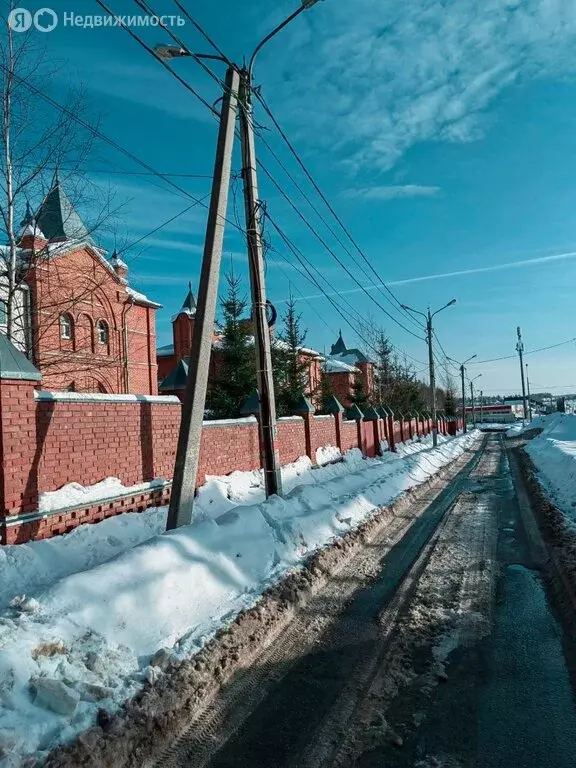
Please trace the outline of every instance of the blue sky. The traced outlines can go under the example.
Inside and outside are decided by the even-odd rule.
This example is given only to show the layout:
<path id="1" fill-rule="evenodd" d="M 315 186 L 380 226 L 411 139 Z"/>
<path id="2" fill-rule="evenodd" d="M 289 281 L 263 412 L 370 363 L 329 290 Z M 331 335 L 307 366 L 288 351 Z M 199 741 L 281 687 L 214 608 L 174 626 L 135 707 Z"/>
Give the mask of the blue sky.
<path id="1" fill-rule="evenodd" d="M 377 271 L 401 301 L 420 309 L 439 307 L 455 296 L 459 303 L 437 317 L 437 330 L 444 349 L 458 360 L 475 353 L 480 360 L 514 353 L 517 325 L 521 325 L 527 351 L 571 338 L 576 274 L 576 86 L 575 75 L 576 8 L 567 0 L 501 0 L 397 3 L 390 0 L 325 0 L 304 13 L 260 54 L 254 79 L 303 159 Z M 217 126 L 206 109 L 121 29 L 60 28 L 44 36 L 50 52 L 65 62 L 66 80 L 85 84 L 94 111 L 102 114 L 102 131 L 163 173 L 211 174 Z M 171 339 L 170 318 L 184 297 L 188 280 L 197 284 L 206 211 L 198 206 L 127 254 L 133 285 L 165 305 L 158 317 L 159 344 Z M 199 1 L 187 6 L 232 59 L 240 61 L 269 30 L 297 6 L 298 0 Z M 152 177 L 99 173 L 93 179 L 114 186 L 120 200 L 126 200 L 118 242 L 134 240 L 188 206 L 187 199 Z M 291 289 L 299 301 L 311 346 L 328 349 L 340 327 L 349 346 L 362 344 L 327 301 L 292 267 L 271 253 L 267 272 L 268 296 L 280 309 Z M 264 177 L 259 191 L 273 217 L 342 295 L 356 286 L 306 229 Z M 533 390 L 555 387 L 576 392 L 576 343 L 527 357 Z M 377 282 L 357 254 L 348 255 L 306 205 L 260 142 L 259 156 L 364 286 Z M 426 347 L 387 318 L 365 293 L 355 291 L 345 296 L 362 315 L 384 326 L 394 344 L 425 363 Z M 486 392 L 519 390 L 518 362 L 514 359 L 470 367 Z M 211 102 L 220 96 L 216 86 L 192 60 L 179 60 L 174 67 Z M 128 171 L 142 170 L 107 146 L 100 146 L 91 167 Z M 243 241 L 232 230 L 227 234 L 224 265 L 247 275 Z M 265 137 L 300 183 L 307 183 L 275 132 L 266 130 Z M 94 1 L 52 2 L 53 8 L 84 14 L 101 12 Z M 173 180 L 199 197 L 209 193 L 210 178 Z M 206 50 L 206 44 L 189 24 L 176 30 L 193 50 Z M 162 30 L 136 29 L 148 43 L 169 42 Z M 109 0 L 117 14 L 139 11 L 131 0 Z M 172 0 L 152 0 L 157 13 L 178 13 Z M 379 289 L 372 286 L 371 295 L 400 319 Z M 293 260 L 278 238 L 271 234 L 273 246 Z M 232 183 L 242 217 L 240 181 Z M 269 124 L 260 109 L 256 120 Z M 233 195 L 228 214 L 234 218 Z M 241 168 L 237 152 L 233 169 Z M 27 4 L 32 11 L 45 3 Z"/>

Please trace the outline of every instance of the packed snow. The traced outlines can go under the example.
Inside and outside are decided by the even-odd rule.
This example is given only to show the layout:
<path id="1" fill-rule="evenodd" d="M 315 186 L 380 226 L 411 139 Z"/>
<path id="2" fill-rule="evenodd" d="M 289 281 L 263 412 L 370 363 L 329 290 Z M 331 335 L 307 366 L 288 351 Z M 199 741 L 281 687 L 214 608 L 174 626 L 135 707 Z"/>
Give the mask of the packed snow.
<path id="1" fill-rule="evenodd" d="M 478 437 L 477 431 L 454 439 L 439 437 L 439 448 L 431 449 L 431 437 L 399 447 L 399 453 L 365 460 L 356 448 L 336 463 L 336 451 L 322 450 L 318 459 L 331 462 L 315 469 L 306 457 L 282 469 L 285 495 L 264 500 L 261 472 L 237 472 L 227 477 L 210 477 L 198 494 L 196 523 L 162 535 L 166 510 L 124 515 L 96 525 L 82 526 L 63 538 L 0 548 L 0 578 L 11 603 L 0 611 L 0 745 L 1 765 L 18 765 L 26 754 L 42 759 L 49 749 L 93 725 L 100 706 L 112 711 L 161 671 L 149 663 L 160 648 L 177 658 L 186 658 L 201 648 L 218 628 L 255 603 L 261 592 L 322 546 L 353 529 L 406 490 L 417 485 L 464 452 Z"/>
<path id="2" fill-rule="evenodd" d="M 526 449 L 538 471 L 541 484 L 552 502 L 576 523 L 576 415 L 571 414 L 557 413 L 535 419 L 526 428 L 541 428 L 543 432 L 527 443 Z"/>

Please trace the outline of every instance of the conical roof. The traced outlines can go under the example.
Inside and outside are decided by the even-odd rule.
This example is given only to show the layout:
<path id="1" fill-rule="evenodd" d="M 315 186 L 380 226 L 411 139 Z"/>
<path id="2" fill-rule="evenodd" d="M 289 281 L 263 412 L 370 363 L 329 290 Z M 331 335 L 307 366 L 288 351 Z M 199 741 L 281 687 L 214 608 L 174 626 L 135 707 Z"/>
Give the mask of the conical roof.
<path id="1" fill-rule="evenodd" d="M 70 240 L 83 241 L 90 240 L 88 230 L 74 207 L 64 191 L 57 172 L 55 173 L 51 188 L 34 217 L 38 228 L 49 241 L 65 241 Z"/>
<path id="2" fill-rule="evenodd" d="M 189 289 L 186 297 L 180 311 L 186 312 L 193 315 L 196 311 L 196 301 L 194 295 L 192 291 L 192 285 L 189 281 Z"/>
<path id="3" fill-rule="evenodd" d="M 344 354 L 348 351 L 342 337 L 342 333 L 340 329 L 338 340 L 331 348 L 331 355 L 337 355 Z"/>

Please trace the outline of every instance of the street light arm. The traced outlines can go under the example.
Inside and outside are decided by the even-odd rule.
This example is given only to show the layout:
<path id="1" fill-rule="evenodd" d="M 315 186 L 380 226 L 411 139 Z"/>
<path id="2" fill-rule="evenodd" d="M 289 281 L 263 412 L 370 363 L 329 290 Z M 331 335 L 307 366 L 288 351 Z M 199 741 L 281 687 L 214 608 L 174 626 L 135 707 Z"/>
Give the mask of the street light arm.
<path id="1" fill-rule="evenodd" d="M 433 313 L 432 313 L 431 317 L 433 317 L 445 309 L 455 304 L 456 303 L 456 299 L 452 299 L 452 300 Z"/>
<path id="2" fill-rule="evenodd" d="M 418 310 L 416 310 L 406 305 L 402 304 L 401 306 L 402 308 L 415 314 L 418 314 L 422 316 L 423 316 L 427 321 L 428 317 L 425 313 Z"/>
<path id="3" fill-rule="evenodd" d="M 268 41 L 274 37 L 294 19 L 317 2 L 319 0 L 302 0 L 301 6 L 289 16 L 280 24 L 269 33 L 256 47 L 253 52 L 249 61 L 248 70 L 249 76 L 251 81 L 255 58 Z"/>

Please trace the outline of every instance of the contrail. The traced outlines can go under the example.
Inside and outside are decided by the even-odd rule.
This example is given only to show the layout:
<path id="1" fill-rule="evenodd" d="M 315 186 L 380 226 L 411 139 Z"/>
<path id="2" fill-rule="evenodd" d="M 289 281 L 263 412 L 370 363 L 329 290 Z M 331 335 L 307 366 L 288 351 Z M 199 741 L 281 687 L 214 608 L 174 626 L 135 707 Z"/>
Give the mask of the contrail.
<path id="1" fill-rule="evenodd" d="M 556 261 L 564 260 L 576 257 L 576 251 L 528 259 L 519 261 L 484 267 L 480 267 L 435 274 L 419 276 L 405 279 L 367 285 L 364 289 L 356 288 L 335 292 L 327 292 L 328 296 L 348 295 L 363 292 L 363 290 L 369 291 L 381 288 L 385 286 L 395 286 L 440 279 L 492 272 L 529 266 Z M 302 300 L 310 300 L 323 298 L 325 294 L 314 294 L 306 296 L 295 297 L 295 301 Z"/>

